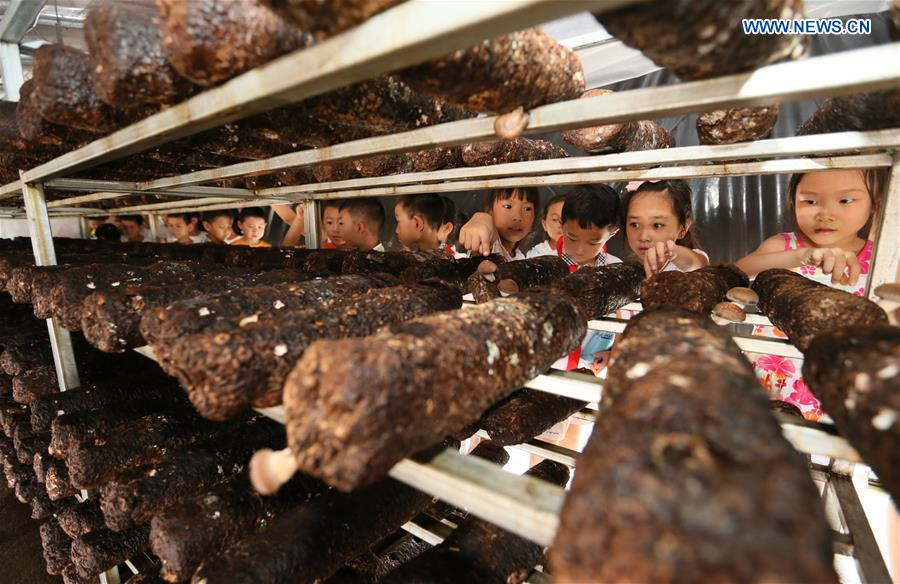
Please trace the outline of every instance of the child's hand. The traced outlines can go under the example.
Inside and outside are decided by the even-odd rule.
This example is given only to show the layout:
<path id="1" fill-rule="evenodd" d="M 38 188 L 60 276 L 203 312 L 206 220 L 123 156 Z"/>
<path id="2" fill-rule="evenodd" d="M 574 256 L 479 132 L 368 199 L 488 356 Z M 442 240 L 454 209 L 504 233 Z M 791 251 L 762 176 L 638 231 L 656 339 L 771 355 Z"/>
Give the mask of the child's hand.
<path id="1" fill-rule="evenodd" d="M 472 255 L 489 255 L 492 247 L 495 233 L 492 217 L 486 213 L 476 213 L 462 228 L 460 232 L 459 239 L 460 244 Z"/>
<path id="2" fill-rule="evenodd" d="M 660 272 L 677 256 L 677 244 L 672 240 L 664 242 L 658 242 L 647 250 L 644 257 L 644 265 L 646 276 L 649 277 L 656 273 Z"/>
<path id="3" fill-rule="evenodd" d="M 861 273 L 861 267 L 855 254 L 840 248 L 809 248 L 803 253 L 801 265 L 809 265 L 820 266 L 824 273 L 832 275 L 832 284 L 841 285 L 855 285 Z"/>

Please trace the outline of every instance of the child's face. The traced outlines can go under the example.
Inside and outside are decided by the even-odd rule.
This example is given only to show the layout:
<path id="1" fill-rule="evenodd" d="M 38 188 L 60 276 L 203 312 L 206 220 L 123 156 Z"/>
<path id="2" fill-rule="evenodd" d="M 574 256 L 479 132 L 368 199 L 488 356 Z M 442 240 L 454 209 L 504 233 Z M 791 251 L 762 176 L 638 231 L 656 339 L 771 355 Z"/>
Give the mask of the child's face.
<path id="1" fill-rule="evenodd" d="M 650 192 L 643 192 L 632 197 L 627 214 L 625 227 L 628 243 L 633 252 L 642 260 L 649 248 L 654 246 L 658 242 L 675 241 L 684 237 L 690 226 L 690 222 L 686 225 L 680 224 L 675 212 L 671 198 L 666 193 Z"/>
<path id="2" fill-rule="evenodd" d="M 231 235 L 233 222 L 231 218 L 223 215 L 214 218 L 213 221 L 205 221 L 203 225 L 210 239 L 216 243 L 224 243 Z"/>
<path id="3" fill-rule="evenodd" d="M 348 209 L 344 209 L 339 212 L 337 227 L 335 233 L 337 237 L 345 242 L 345 246 L 351 249 L 364 249 L 363 235 L 361 232 L 361 222 L 354 220 Z"/>
<path id="4" fill-rule="evenodd" d="M 324 233 L 333 244 L 338 248 L 344 246 L 346 243 L 340 236 L 336 235 L 337 231 L 340 212 L 338 207 L 329 206 L 325 208 L 323 212 L 323 225 Z"/>
<path id="5" fill-rule="evenodd" d="M 401 202 L 397 202 L 395 206 L 394 212 L 397 225 L 395 232 L 401 243 L 407 248 L 419 242 L 422 234 L 424 222 L 421 216 L 410 217 L 405 205 Z"/>
<path id="6" fill-rule="evenodd" d="M 170 216 L 166 218 L 165 223 L 166 228 L 170 235 L 178 240 L 183 241 L 189 237 L 189 225 L 180 217 L 172 217 Z"/>
<path id="7" fill-rule="evenodd" d="M 129 241 L 142 241 L 143 237 L 142 226 L 135 221 L 131 220 L 122 220 L 120 223 L 120 229 L 122 229 L 123 233 Z"/>
<path id="8" fill-rule="evenodd" d="M 243 234 L 243 238 L 250 243 L 257 243 L 261 240 L 265 233 L 267 223 L 264 219 L 257 217 L 248 217 L 243 221 L 238 223 Z"/>
<path id="9" fill-rule="evenodd" d="M 578 265 L 587 265 L 592 263 L 601 252 L 604 244 L 617 232 L 617 228 L 608 226 L 602 228 L 592 225 L 586 228 L 580 226 L 575 219 L 564 222 L 562 230 L 563 234 L 563 242 L 564 251 L 572 257 Z"/>
<path id="10" fill-rule="evenodd" d="M 816 247 L 851 247 L 858 239 L 858 233 L 865 225 L 873 212 L 872 201 L 861 173 L 853 170 L 832 171 L 808 173 L 798 183 L 795 199 L 796 218 L 798 227 L 805 237 Z"/>
<path id="11" fill-rule="evenodd" d="M 564 202 L 559 201 L 548 206 L 547 211 L 546 219 L 542 219 L 542 227 L 548 235 L 548 240 L 555 245 L 562 235 L 562 224 L 561 215 Z"/>
<path id="12" fill-rule="evenodd" d="M 530 201 L 518 198 L 511 198 L 494 201 L 491 212 L 495 227 L 501 240 L 511 243 L 518 243 L 531 231 L 535 217 L 535 208 Z"/>

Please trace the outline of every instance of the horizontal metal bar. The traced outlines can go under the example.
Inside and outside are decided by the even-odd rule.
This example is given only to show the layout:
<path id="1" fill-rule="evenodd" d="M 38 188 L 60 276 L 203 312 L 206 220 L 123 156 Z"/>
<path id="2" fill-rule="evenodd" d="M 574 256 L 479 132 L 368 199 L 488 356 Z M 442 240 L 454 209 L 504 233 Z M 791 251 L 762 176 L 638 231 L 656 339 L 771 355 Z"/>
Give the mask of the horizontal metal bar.
<path id="1" fill-rule="evenodd" d="M 406 2 L 370 19 L 358 27 L 311 47 L 288 54 L 185 101 L 28 171 L 23 178 L 30 182 L 74 172 L 263 111 L 317 95 L 391 71 L 432 59 L 492 37 L 584 10 L 611 10 L 634 2 L 634 0 L 520 0 L 516 2 L 470 2 L 462 11 L 456 2 Z M 385 31 L 402 31 L 402 34 L 385 34 Z"/>
<path id="2" fill-rule="evenodd" d="M 645 179 L 713 177 L 736 175 L 755 175 L 821 171 L 836 168 L 866 168 L 890 166 L 891 156 L 884 154 L 872 154 L 830 158 L 773 160 L 758 162 L 666 167 L 661 168 L 560 174 L 554 175 L 491 179 L 402 186 L 308 194 L 304 193 L 286 194 L 290 188 L 266 189 L 258 191 L 258 196 L 263 197 L 265 193 L 279 192 L 281 197 L 274 204 L 302 201 L 367 196 L 386 196 L 433 192 L 450 193 L 463 191 L 520 186 L 538 186 L 561 185 Z M 126 207 L 115 210 L 117 214 L 185 207 L 189 203 L 197 205 L 197 210 L 202 210 L 204 205 L 220 202 L 211 200 L 193 199 L 189 201 L 165 202 Z"/>
<path id="3" fill-rule="evenodd" d="M 284 407 L 279 405 L 265 408 L 254 408 L 255 411 L 269 418 L 282 424 L 286 423 Z M 148 347 L 142 347 L 144 348 L 152 350 Z M 153 358 L 155 359 L 155 354 Z"/>
<path id="4" fill-rule="evenodd" d="M 547 175 L 457 181 L 416 185 L 409 185 L 329 192 L 284 194 L 283 188 L 259 190 L 259 194 L 280 193 L 291 201 L 335 199 L 357 197 L 407 195 L 425 193 L 444 193 L 529 186 L 557 186 L 619 181 L 677 179 L 755 175 L 766 175 L 799 172 L 812 172 L 836 169 L 858 169 L 890 166 L 891 157 L 885 153 L 827 158 L 800 158 L 769 160 L 758 162 L 724 163 L 690 166 L 672 166 L 643 169 L 577 172 Z"/>
<path id="5" fill-rule="evenodd" d="M 290 201 L 280 198 L 269 198 L 249 199 L 233 199 L 229 202 L 225 202 L 213 204 L 207 201 L 205 204 L 201 204 L 195 200 L 193 206 L 187 205 L 174 207 L 167 205 L 148 209 L 144 206 L 130 207 L 111 210 L 107 213 L 114 215 L 125 214 L 148 211 L 164 212 L 177 209 L 178 212 L 201 212 L 225 209 L 236 209 L 251 206 L 267 206 L 281 204 L 289 204 Z"/>
<path id="6" fill-rule="evenodd" d="M 416 537 L 433 546 L 439 545 L 446 537 L 447 533 L 437 533 L 432 529 L 428 529 L 420 525 L 413 521 L 405 523 L 401 528 Z M 447 532 L 452 532 L 452 529 L 447 528 Z"/>
<path id="7" fill-rule="evenodd" d="M 22 182 L 17 180 L 7 184 L 0 187 L 0 200 L 17 196 L 22 194 Z"/>
<path id="8" fill-rule="evenodd" d="M 753 337 L 738 335 L 733 335 L 733 339 L 740 349 L 745 352 L 757 353 L 761 353 L 797 359 L 803 359 L 804 355 L 788 341 L 764 337 Z"/>
<path id="9" fill-rule="evenodd" d="M 98 179 L 70 178 L 56 178 L 44 182 L 45 189 L 71 191 L 97 191 L 120 192 L 127 193 L 138 191 L 137 183 L 133 181 L 125 181 Z"/>
<path id="10" fill-rule="evenodd" d="M 193 185 L 147 191 L 140 189 L 137 182 L 88 179 L 57 178 L 45 182 L 45 188 L 68 191 L 92 191 L 120 192 L 124 195 L 133 194 L 155 194 L 173 196 L 185 196 L 236 197 L 252 197 L 257 194 L 252 190 L 244 188 Z"/>
<path id="11" fill-rule="evenodd" d="M 786 340 L 776 339 L 765 337 L 754 337 L 739 335 L 733 335 L 733 339 L 740 349 L 745 352 L 762 353 L 792 358 L 803 359 L 803 354 Z M 623 332 L 628 323 L 622 320 L 600 319 L 588 321 L 588 329 L 615 333 L 618 334 Z"/>
<path id="12" fill-rule="evenodd" d="M 101 201 L 122 198 L 123 194 L 119 192 L 97 192 L 88 195 L 84 195 L 55 200 L 47 203 L 47 209 L 56 209 L 82 203 Z"/>
<path id="13" fill-rule="evenodd" d="M 407 459 L 396 464 L 389 473 L 391 477 L 446 501 L 502 528 L 542 545 L 550 546 L 559 523 L 558 515 L 564 498 L 564 491 L 561 487 L 527 476 L 517 476 L 506 472 L 496 465 L 473 456 L 462 455 L 451 449 L 447 449 L 425 464 Z"/>
<path id="14" fill-rule="evenodd" d="M 576 451 L 534 439 L 520 444 L 509 446 L 511 448 L 532 454 L 570 466 L 575 466 L 577 457 L 580 453 Z M 483 430 L 477 430 L 476 435 L 482 438 L 490 440 L 490 434 Z"/>
<path id="15" fill-rule="evenodd" d="M 552 371 L 547 374 L 538 376 L 532 380 L 524 384 L 524 387 L 586 402 L 598 402 L 602 395 L 602 386 L 598 378 L 584 374 L 573 372 Z"/>
<path id="16" fill-rule="evenodd" d="M 736 144 L 694 146 L 590 156 L 578 156 L 564 159 L 518 162 L 479 167 L 468 167 L 426 172 L 420 172 L 301 185 L 297 187 L 279 187 L 260 190 L 264 194 L 290 194 L 298 190 L 306 193 L 325 192 L 432 182 L 535 175 L 631 168 L 636 166 L 647 167 L 695 162 L 739 161 L 806 156 L 825 156 L 837 153 L 875 151 L 900 146 L 900 129 L 891 129 L 866 132 L 843 132 L 824 135 L 787 137 Z"/>
<path id="17" fill-rule="evenodd" d="M 835 95 L 895 87 L 900 80 L 900 70 L 882 65 L 898 60 L 899 42 L 763 67 L 753 72 L 706 80 L 640 89 L 541 106 L 530 111 L 526 134 L 548 133 L 565 129 L 641 119 L 654 119 L 729 107 L 769 104 L 823 95 Z M 142 183 L 145 189 L 200 183 L 228 177 L 350 159 L 486 140 L 494 138 L 494 116 L 448 123 L 385 136 L 378 136 L 317 149 L 287 154 L 265 160 L 200 171 Z"/>
<path id="18" fill-rule="evenodd" d="M 851 462 L 862 462 L 860 455 L 844 438 L 830 434 L 826 432 L 800 424 L 782 423 L 781 426 L 784 437 L 800 452 L 816 455 L 820 455 Z"/>
<path id="19" fill-rule="evenodd" d="M 765 315 L 753 313 L 748 313 L 744 322 L 746 324 L 769 326 L 773 326 L 770 320 Z M 639 302 L 632 302 L 621 307 L 620 310 L 635 312 L 639 312 L 643 311 L 643 305 Z M 612 318 L 615 318 L 615 315 L 608 315 Z"/>
<path id="20" fill-rule="evenodd" d="M 205 204 L 211 205 L 223 203 L 222 204 L 239 202 L 234 199 L 219 197 L 206 197 L 197 199 L 181 199 L 156 203 L 149 203 L 120 208 L 111 210 L 111 213 L 120 214 L 131 213 L 141 211 L 162 211 L 172 209 L 178 209 Z"/>

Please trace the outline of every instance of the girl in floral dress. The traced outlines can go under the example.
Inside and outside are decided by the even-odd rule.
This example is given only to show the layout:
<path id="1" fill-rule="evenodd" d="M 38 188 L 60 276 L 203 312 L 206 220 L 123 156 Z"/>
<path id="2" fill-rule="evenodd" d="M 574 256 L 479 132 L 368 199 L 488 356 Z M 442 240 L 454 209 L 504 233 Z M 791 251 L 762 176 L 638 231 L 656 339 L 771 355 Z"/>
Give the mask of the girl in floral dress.
<path id="1" fill-rule="evenodd" d="M 795 175 L 791 178 L 789 189 L 790 202 L 797 227 L 795 231 L 775 235 L 765 240 L 755 251 L 738 261 L 737 265 L 752 277 L 767 269 L 778 268 L 790 269 L 812 280 L 861 296 L 865 294 L 873 243 L 867 237 L 879 204 L 885 173 L 880 169 L 861 170 L 835 170 Z M 802 360 L 770 355 L 748 354 L 753 362 L 757 376 L 771 397 L 796 406 L 807 420 L 818 420 L 822 415 L 821 407 L 801 378 Z M 780 338 L 787 337 L 776 327 L 756 326 L 752 334 Z"/>

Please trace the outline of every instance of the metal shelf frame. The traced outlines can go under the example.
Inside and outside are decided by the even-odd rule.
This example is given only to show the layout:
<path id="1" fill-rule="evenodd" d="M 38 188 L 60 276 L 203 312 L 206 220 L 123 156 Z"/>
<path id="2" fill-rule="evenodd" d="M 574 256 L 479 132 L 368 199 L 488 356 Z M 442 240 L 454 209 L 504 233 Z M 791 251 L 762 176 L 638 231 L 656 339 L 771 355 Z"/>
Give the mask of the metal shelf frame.
<path id="1" fill-rule="evenodd" d="M 456 10 L 449 1 L 406 2 L 343 34 L 308 49 L 292 53 L 125 128 L 32 169 L 22 169 L 20 180 L 0 187 L 0 200 L 22 196 L 37 265 L 55 265 L 49 217 L 123 213 L 208 210 L 301 201 L 305 204 L 307 242 L 316 242 L 315 201 L 321 199 L 428 192 L 449 192 L 505 186 L 574 184 L 623 180 L 812 172 L 834 168 L 890 167 L 891 177 L 883 207 L 879 211 L 869 294 L 879 284 L 896 279 L 900 262 L 900 129 L 787 138 L 724 146 L 698 146 L 399 175 L 251 191 L 203 186 L 206 182 L 316 164 L 494 139 L 493 116 L 460 121 L 145 182 L 102 181 L 65 178 L 79 171 L 226 123 L 424 61 L 489 38 L 586 9 L 611 10 L 638 0 L 528 0 L 472 3 L 465 11 Z M 621 121 L 656 118 L 719 109 L 893 88 L 900 82 L 900 43 L 885 45 L 764 67 L 754 72 L 663 87 L 654 87 L 548 105 L 531 110 L 526 135 Z M 565 490 L 534 479 L 509 475 L 494 464 L 447 449 L 426 464 L 404 459 L 390 471 L 390 476 L 543 545 L 552 545 Z M 836 547 L 854 552 L 865 578 L 884 573 L 853 484 L 833 483 L 851 536 Z M 822 427 L 783 423 L 784 436 L 800 451 L 857 464 L 861 457 L 846 441 Z M 525 387 L 592 402 L 598 402 L 603 382 L 584 374 L 551 372 L 527 383 Z M 69 334 L 51 319 L 48 324 L 61 391 L 79 385 Z M 172 201 L 107 210 L 74 206 L 143 193 L 171 196 Z M 801 356 L 788 342 L 736 337 L 742 350 Z M 578 453 L 532 441 L 520 447 L 559 460 L 576 462 Z M 590 322 L 590 329 L 620 332 L 626 323 L 611 317 Z M 45 188 L 87 193 L 47 203 Z M 283 423 L 283 408 L 260 410 Z M 23 214 L 16 205 L 0 209 L 3 214 Z M 383 34 L 385 30 L 405 30 L 400 37 Z"/>

